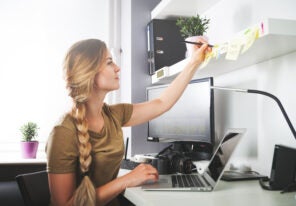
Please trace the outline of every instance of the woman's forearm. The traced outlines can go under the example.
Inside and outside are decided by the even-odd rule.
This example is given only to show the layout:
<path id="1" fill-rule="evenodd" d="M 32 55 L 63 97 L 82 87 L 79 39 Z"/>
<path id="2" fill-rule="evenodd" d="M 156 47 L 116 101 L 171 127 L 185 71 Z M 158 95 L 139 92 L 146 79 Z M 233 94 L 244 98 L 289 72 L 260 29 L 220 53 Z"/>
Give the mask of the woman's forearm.
<path id="1" fill-rule="evenodd" d="M 158 173 L 156 169 L 152 166 L 148 164 L 140 164 L 140 165 L 130 172 L 113 180 L 110 182 L 96 189 L 97 199 L 97 205 L 104 205 L 106 204 L 117 196 L 125 190 L 126 188 L 131 187 L 138 186 L 143 184 L 147 181 L 157 181 L 158 179 Z"/>
<path id="2" fill-rule="evenodd" d="M 159 99 L 163 102 L 164 102 L 166 106 L 166 110 L 168 110 L 175 104 L 182 94 L 190 81 L 194 75 L 202 61 L 196 62 L 188 61 L 181 73 L 175 78 L 172 82 L 164 91 L 160 96 Z"/>
<path id="3" fill-rule="evenodd" d="M 124 178 L 120 177 L 100 187 L 96 188 L 97 202 L 97 206 L 105 205 L 125 190 L 126 186 L 126 183 Z"/>

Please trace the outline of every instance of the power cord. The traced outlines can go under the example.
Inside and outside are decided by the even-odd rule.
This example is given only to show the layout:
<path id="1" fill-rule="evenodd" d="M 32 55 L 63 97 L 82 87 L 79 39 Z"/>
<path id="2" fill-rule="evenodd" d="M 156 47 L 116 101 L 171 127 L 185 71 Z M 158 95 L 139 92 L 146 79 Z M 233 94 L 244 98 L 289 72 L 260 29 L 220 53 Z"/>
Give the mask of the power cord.
<path id="1" fill-rule="evenodd" d="M 288 192 L 292 192 L 296 191 L 296 182 L 291 183 L 289 184 L 285 187 L 280 189 L 278 188 L 273 188 L 270 184 L 270 179 L 267 177 L 266 177 L 259 179 L 259 181 L 260 185 L 263 189 L 273 191 L 277 190 L 281 190 L 281 189 L 283 190 L 279 193 L 283 194 Z"/>

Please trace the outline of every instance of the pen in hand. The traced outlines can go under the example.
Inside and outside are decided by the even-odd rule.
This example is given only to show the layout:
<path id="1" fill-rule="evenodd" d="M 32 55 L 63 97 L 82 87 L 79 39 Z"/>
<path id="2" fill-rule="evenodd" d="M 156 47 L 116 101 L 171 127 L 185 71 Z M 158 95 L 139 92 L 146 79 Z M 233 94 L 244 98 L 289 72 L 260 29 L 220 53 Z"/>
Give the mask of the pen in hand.
<path id="1" fill-rule="evenodd" d="M 200 42 L 183 41 L 181 42 L 186 43 L 198 45 L 200 45 L 200 46 L 204 44 Z M 214 47 L 214 45 L 208 44 L 208 47 L 212 47 L 210 48 Z"/>

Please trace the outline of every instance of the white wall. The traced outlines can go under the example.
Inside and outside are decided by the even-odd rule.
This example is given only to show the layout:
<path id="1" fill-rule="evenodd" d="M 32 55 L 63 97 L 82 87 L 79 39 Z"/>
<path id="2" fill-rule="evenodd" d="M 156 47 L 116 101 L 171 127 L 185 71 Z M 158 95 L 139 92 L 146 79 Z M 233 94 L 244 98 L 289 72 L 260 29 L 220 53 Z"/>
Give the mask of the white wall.
<path id="1" fill-rule="evenodd" d="M 207 34 L 214 45 L 214 43 L 224 42 L 232 38 L 236 33 L 241 31 L 255 24 L 260 22 L 266 18 L 294 19 L 296 18 L 295 5 L 295 0 L 280 0 L 282 1 L 274 0 L 242 0 L 238 1 L 232 0 L 220 0 L 220 1 L 203 14 L 202 15 L 210 18 L 210 23 L 209 30 Z"/>
<path id="2" fill-rule="evenodd" d="M 18 155 L 19 145 L 15 142 L 19 142 L 21 138 L 19 127 L 24 123 L 28 121 L 35 121 L 40 126 L 39 136 L 39 140 L 45 142 L 54 123 L 63 113 L 69 109 L 71 102 L 67 95 L 63 78 L 62 69 L 62 65 L 64 56 L 69 47 L 76 41 L 87 38 L 100 38 L 108 43 L 108 14 L 109 10 L 108 6 L 109 0 L 65 0 L 61 1 L 57 0 L 28 0 L 24 1 L 20 0 L 12 0 L 8 1 L 1 1 L 0 6 L 0 24 L 1 28 L 0 37 L 0 92 L 1 96 L 0 107 L 1 111 L 0 126 L 1 131 L 0 140 L 0 150 L 2 158 L 5 151 L 11 151 Z M 40 145 L 39 149 L 44 152 L 44 145 Z"/>
<path id="3" fill-rule="evenodd" d="M 216 125 L 218 130 L 225 129 L 219 127 L 219 123 L 224 126 L 247 127 L 248 132 L 237 152 L 237 156 L 241 157 L 240 161 L 252 165 L 254 169 L 269 176 L 273 155 L 274 144 L 281 144 L 296 148 L 296 142 L 276 103 L 268 97 L 260 96 L 253 94 L 222 94 L 216 92 L 217 121 Z M 296 20 L 296 2 L 293 0 L 259 0 L 222 0 L 202 15 L 211 19 L 210 29 L 207 34 L 211 44 L 224 42 L 230 39 L 238 32 L 259 22 L 268 17 L 286 19 L 292 19 Z M 296 125 L 296 96 L 293 88 L 296 88 L 296 52 L 277 57 L 277 58 L 241 69 L 215 78 L 215 84 L 221 86 L 229 86 L 242 88 L 257 89 L 269 92 L 275 95 L 280 99 L 288 114 L 293 125 Z M 222 95 L 228 95 L 227 97 Z"/>
<path id="4" fill-rule="evenodd" d="M 121 31 L 122 51 L 121 56 L 122 60 L 121 69 L 121 95 L 122 99 L 121 102 L 127 102 L 138 103 L 146 100 L 145 92 L 147 86 L 151 85 L 151 78 L 148 72 L 146 30 L 146 26 L 151 19 L 150 12 L 159 2 L 159 0 L 126 0 L 121 4 L 122 20 Z M 155 145 L 147 142 L 147 124 L 143 124 L 124 129 L 124 137 L 131 137 L 129 147 L 128 156 L 141 153 L 147 153 L 153 151 L 159 151 L 160 144 Z"/>
<path id="5" fill-rule="evenodd" d="M 294 52 L 284 56 L 259 64 L 257 69 L 258 77 L 258 89 L 267 91 L 277 96 L 282 103 L 295 129 L 296 126 L 296 96 L 294 91 L 296 87 L 296 52 Z M 267 98 L 261 97 L 263 98 L 258 99 L 258 132 L 259 154 L 260 169 L 270 171 L 272 158 L 270 158 L 273 154 L 274 144 L 281 144 L 296 148 L 296 142 L 280 110 L 275 102 Z"/>

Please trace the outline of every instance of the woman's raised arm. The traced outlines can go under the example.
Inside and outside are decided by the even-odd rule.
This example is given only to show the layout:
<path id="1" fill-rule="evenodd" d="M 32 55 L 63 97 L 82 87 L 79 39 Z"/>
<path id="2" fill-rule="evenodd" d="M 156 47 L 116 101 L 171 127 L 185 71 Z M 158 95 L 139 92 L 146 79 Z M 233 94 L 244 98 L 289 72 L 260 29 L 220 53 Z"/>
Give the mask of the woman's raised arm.
<path id="1" fill-rule="evenodd" d="M 199 49 L 197 45 L 195 50 L 190 57 L 185 67 L 182 71 L 163 92 L 159 97 L 153 100 L 146 102 L 134 104 L 133 108 L 133 112 L 130 120 L 126 124 L 125 126 L 131 126 L 143 123 L 148 121 L 162 114 L 167 111 L 175 104 L 182 94 L 195 73 L 200 64 L 202 63 L 205 57 L 205 53 L 211 49 L 204 41 L 200 41 L 204 43 Z"/>

